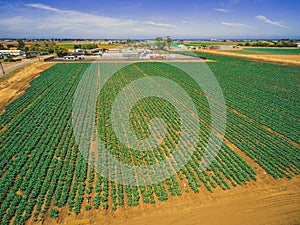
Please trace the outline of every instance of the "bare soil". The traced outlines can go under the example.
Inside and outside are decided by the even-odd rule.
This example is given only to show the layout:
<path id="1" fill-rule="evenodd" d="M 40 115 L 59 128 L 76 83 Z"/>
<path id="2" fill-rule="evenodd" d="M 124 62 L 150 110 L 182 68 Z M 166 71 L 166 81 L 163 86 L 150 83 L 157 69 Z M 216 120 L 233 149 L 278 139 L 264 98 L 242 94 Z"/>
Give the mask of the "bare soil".
<path id="1" fill-rule="evenodd" d="M 260 61 L 275 63 L 289 65 L 296 65 L 300 66 L 300 55 L 296 54 L 292 55 L 277 54 L 279 55 L 273 54 L 261 54 L 257 55 L 253 54 L 243 54 L 232 52 L 221 51 L 213 50 L 197 50 L 198 52 L 209 53 L 217 54 L 218 55 L 231 56 L 248 59 Z"/>
<path id="2" fill-rule="evenodd" d="M 60 213 L 59 219 L 55 220 L 48 217 L 43 221 L 43 224 L 62 224 L 66 225 L 87 224 L 97 225 L 106 224 L 134 225 L 137 224 L 154 225 L 161 224 L 165 225 L 172 224 L 181 224 L 188 225 L 192 224 L 227 225 L 239 225 L 243 224 L 256 225 L 289 225 L 300 224 L 300 196 L 299 192 L 300 182 L 299 176 L 295 177 L 291 180 L 285 179 L 275 180 L 267 174 L 258 173 L 257 182 L 252 181 L 246 185 L 238 186 L 229 190 L 224 191 L 220 188 L 214 189 L 214 193 L 209 193 L 203 186 L 198 194 L 190 191 L 178 197 L 170 197 L 167 201 L 150 204 L 141 203 L 136 207 L 130 207 L 118 208 L 116 212 L 109 209 L 106 213 L 103 209 L 97 210 L 93 209 L 89 211 L 82 210 L 83 212 L 76 216 L 75 214 L 67 215 L 66 210 Z"/>

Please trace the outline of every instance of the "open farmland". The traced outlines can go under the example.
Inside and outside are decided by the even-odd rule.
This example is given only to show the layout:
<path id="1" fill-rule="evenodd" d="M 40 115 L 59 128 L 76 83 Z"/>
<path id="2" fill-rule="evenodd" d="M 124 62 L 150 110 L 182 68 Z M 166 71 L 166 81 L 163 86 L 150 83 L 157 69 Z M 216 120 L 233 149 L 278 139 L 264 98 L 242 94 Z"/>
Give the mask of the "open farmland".
<path id="1" fill-rule="evenodd" d="M 300 53 L 300 49 L 296 48 L 259 48 L 244 48 L 241 50 L 228 50 L 226 51 L 242 54 L 252 54 L 256 55 L 271 54 L 290 55 L 299 55 Z"/>
<path id="2" fill-rule="evenodd" d="M 245 49 L 237 50 L 206 50 L 200 49 L 196 51 L 198 52 L 205 55 L 206 54 L 213 54 L 217 55 L 233 57 L 245 59 L 250 60 L 256 60 L 254 61 L 273 63 L 286 65 L 299 66 L 300 64 L 300 58 L 299 49 L 287 49 L 255 48 L 243 48 Z M 258 49 L 256 50 L 251 50 L 253 49 Z"/>
<path id="3" fill-rule="evenodd" d="M 88 63 L 56 64 L 31 82 L 31 86 L 26 93 L 7 106 L 4 114 L 0 118 L 1 174 L 0 217 L 3 224 L 17 224 L 39 222 L 46 220 L 49 224 L 65 222 L 66 218 L 79 216 L 89 211 L 113 214 L 128 208 L 148 204 L 158 204 L 175 196 L 182 199 L 189 191 L 208 196 L 213 196 L 223 192 L 233 192 L 241 186 L 254 185 L 263 174 L 269 174 L 274 181 L 298 178 L 300 170 L 299 95 L 300 67 L 269 64 L 221 56 L 200 54 L 216 61 L 208 64 L 220 84 L 226 101 L 227 119 L 227 126 L 223 144 L 216 158 L 207 169 L 201 170 L 199 166 L 209 138 L 212 126 L 211 113 L 206 94 L 188 74 L 171 63 L 149 62 L 131 64 L 122 68 L 106 81 L 96 99 L 96 106 L 94 110 L 96 129 L 87 133 L 91 136 L 81 137 L 80 141 L 89 142 L 91 149 L 96 136 L 105 144 L 108 153 L 126 164 L 138 166 L 149 166 L 168 159 L 173 154 L 182 134 L 181 121 L 175 107 L 167 101 L 156 97 L 148 97 L 140 100 L 131 109 L 129 118 L 131 131 L 139 139 L 146 139 L 152 131 L 149 124 L 153 118 L 162 118 L 167 127 L 165 135 L 160 145 L 148 151 L 137 151 L 121 143 L 114 131 L 111 116 L 116 98 L 125 87 L 136 80 L 144 78 L 153 79 L 151 85 L 156 86 L 164 93 L 171 95 L 174 102 L 186 108 L 185 99 L 175 95 L 155 81 L 157 77 L 171 80 L 180 86 L 191 98 L 199 114 L 191 116 L 200 118 L 196 147 L 188 162 L 177 171 L 176 166 L 170 163 L 169 170 L 153 170 L 150 175 L 129 174 L 110 168 L 105 172 L 110 174 L 119 173 L 123 182 L 117 182 L 107 179 L 95 164 L 102 158 L 92 151 L 82 154 L 74 133 L 72 113 L 74 109 L 74 95 L 79 84 L 86 78 L 85 85 L 89 87 L 100 82 L 107 71 L 117 71 L 119 63 Z M 162 181 L 147 183 L 146 177 L 153 178 L 162 174 L 168 178 Z M 88 102 L 80 102 L 85 121 L 91 119 L 87 115 Z M 136 95 L 136 89 L 130 89 L 125 97 L 129 99 Z M 196 126 L 192 119 L 187 121 L 189 127 Z M 120 116 L 123 120 L 123 110 L 117 107 Z M 88 164 L 86 158 L 94 163 Z M 87 78 L 85 71 L 90 71 Z M 299 218 L 291 218 L 299 222 Z"/>

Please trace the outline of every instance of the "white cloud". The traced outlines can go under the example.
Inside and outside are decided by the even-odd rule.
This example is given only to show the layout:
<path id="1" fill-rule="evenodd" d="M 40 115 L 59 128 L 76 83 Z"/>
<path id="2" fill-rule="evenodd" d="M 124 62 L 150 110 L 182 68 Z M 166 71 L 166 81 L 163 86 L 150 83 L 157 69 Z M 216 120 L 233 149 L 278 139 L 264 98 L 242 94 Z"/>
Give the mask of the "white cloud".
<path id="1" fill-rule="evenodd" d="M 225 12 L 223 13 L 228 12 L 228 10 L 223 8 L 214 8 L 215 11 L 223 12 Z"/>
<path id="2" fill-rule="evenodd" d="M 247 26 L 247 25 L 240 23 L 225 22 L 224 22 L 222 22 L 223 25 L 230 26 L 240 27 L 241 26 Z"/>
<path id="3" fill-rule="evenodd" d="M 39 3 L 33 4 L 27 4 L 25 5 L 37 9 L 44 10 L 54 12 L 54 15 L 48 15 L 47 20 L 43 21 L 48 24 L 53 23 L 54 26 L 66 26 L 62 29 L 66 29 L 67 26 L 77 27 L 84 26 L 88 27 L 111 28 L 117 27 L 124 28 L 124 26 L 136 26 L 149 25 L 158 27 L 171 28 L 175 28 L 175 26 L 170 24 L 160 22 L 148 21 L 140 21 L 129 19 L 124 19 L 105 16 L 101 16 L 93 14 L 85 13 L 77 11 L 69 11 L 63 10 L 46 5 Z"/>
<path id="4" fill-rule="evenodd" d="M 175 25 L 170 23 L 166 23 L 167 19 L 159 18 L 155 18 L 155 20 L 122 18 L 107 16 L 91 13 L 82 12 L 73 10 L 61 9 L 39 3 L 21 5 L 24 7 L 15 8 L 15 12 L 19 14 L 4 17 L 0 15 L 0 30 L 1 36 L 8 37 L 43 37 L 50 38 L 54 37 L 61 38 L 106 38 L 111 37 L 115 38 L 120 37 L 142 37 L 146 35 L 150 37 L 155 34 L 161 36 L 172 35 L 176 32 Z"/>
<path id="5" fill-rule="evenodd" d="M 185 24 L 194 24 L 194 22 L 193 21 L 181 20 L 180 23 Z"/>
<path id="6" fill-rule="evenodd" d="M 152 21 L 148 21 L 144 22 L 145 24 L 152 25 L 156 26 L 165 27 L 175 28 L 175 26 L 170 24 L 165 23 L 161 23 Z"/>
<path id="7" fill-rule="evenodd" d="M 257 18 L 257 19 L 265 22 L 272 25 L 286 28 L 288 27 L 284 25 L 283 26 L 282 22 L 278 21 L 273 21 L 269 19 L 265 16 L 261 15 L 259 15 L 255 17 Z"/>
<path id="8" fill-rule="evenodd" d="M 54 12 L 58 12 L 62 13 L 67 12 L 69 11 L 64 11 L 50 6 L 39 3 L 31 3 L 29 4 L 24 4 L 27 6 L 39 9 L 52 11 Z"/>

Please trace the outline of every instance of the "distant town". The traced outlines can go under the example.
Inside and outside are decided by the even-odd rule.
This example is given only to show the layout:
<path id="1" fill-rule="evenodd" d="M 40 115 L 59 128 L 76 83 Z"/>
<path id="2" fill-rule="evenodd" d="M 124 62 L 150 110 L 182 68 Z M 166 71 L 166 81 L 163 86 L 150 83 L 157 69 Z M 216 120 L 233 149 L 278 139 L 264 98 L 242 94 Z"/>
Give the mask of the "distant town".
<path id="1" fill-rule="evenodd" d="M 30 58 L 50 55 L 52 56 L 44 59 L 45 60 L 49 60 L 55 57 L 70 60 L 81 59 L 85 56 L 97 55 L 101 55 L 112 49 L 135 48 L 143 48 L 153 50 L 173 49 L 182 50 L 196 50 L 200 49 L 223 50 L 237 49 L 241 47 L 267 47 L 296 48 L 300 48 L 300 39 L 271 39 L 267 40 L 259 39 L 183 39 L 173 39 L 170 37 L 158 37 L 154 39 L 90 39 L 60 39 L 56 38 L 52 39 L 12 39 L 4 38 L 0 39 L 0 58 L 6 61 L 17 61 L 23 58 Z M 134 57 L 134 54 L 130 55 Z"/>

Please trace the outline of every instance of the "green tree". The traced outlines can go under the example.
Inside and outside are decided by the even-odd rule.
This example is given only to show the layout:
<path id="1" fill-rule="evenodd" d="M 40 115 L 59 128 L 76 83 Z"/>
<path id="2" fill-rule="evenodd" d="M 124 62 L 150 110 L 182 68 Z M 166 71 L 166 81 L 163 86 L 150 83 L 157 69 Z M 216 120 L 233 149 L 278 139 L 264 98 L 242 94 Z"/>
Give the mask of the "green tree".
<path id="1" fill-rule="evenodd" d="M 155 44 L 158 50 L 159 49 L 161 50 L 164 49 L 166 42 L 161 38 L 163 37 L 157 37 L 155 40 Z"/>
<path id="2" fill-rule="evenodd" d="M 59 47 L 55 49 L 55 53 L 56 53 L 58 57 L 61 57 L 69 55 L 68 49 L 60 47 Z"/>
<path id="3" fill-rule="evenodd" d="M 273 42 L 268 42 L 268 47 L 275 47 L 275 43 Z"/>
<path id="4" fill-rule="evenodd" d="M 129 38 L 125 41 L 125 44 L 130 47 L 130 45 L 131 47 L 134 41 Z"/>
<path id="5" fill-rule="evenodd" d="M 73 48 L 76 49 L 81 49 L 82 45 L 81 47 L 81 44 L 77 44 L 79 45 L 74 45 Z"/>
<path id="6" fill-rule="evenodd" d="M 2 43 L 0 43 L 0 50 L 5 50 L 6 49 Z"/>
<path id="7" fill-rule="evenodd" d="M 277 45 L 277 47 L 282 47 L 283 45 L 283 43 L 282 42 L 278 42 Z"/>
<path id="8" fill-rule="evenodd" d="M 7 49 L 9 49 L 13 47 L 16 47 L 12 44 L 7 44 Z"/>
<path id="9" fill-rule="evenodd" d="M 29 51 L 38 51 L 40 47 L 40 44 L 38 43 L 33 43 L 35 44 L 31 45 L 29 49 L 31 50 Z"/>
<path id="10" fill-rule="evenodd" d="M 23 50 L 24 46 L 25 48 L 25 42 L 21 39 L 19 39 L 17 40 L 18 44 L 18 48 L 19 50 Z"/>
<path id="11" fill-rule="evenodd" d="M 170 49 L 170 47 L 173 41 L 168 35 L 166 41 L 166 42 L 169 49 Z"/>

